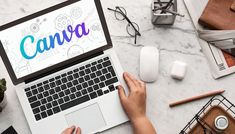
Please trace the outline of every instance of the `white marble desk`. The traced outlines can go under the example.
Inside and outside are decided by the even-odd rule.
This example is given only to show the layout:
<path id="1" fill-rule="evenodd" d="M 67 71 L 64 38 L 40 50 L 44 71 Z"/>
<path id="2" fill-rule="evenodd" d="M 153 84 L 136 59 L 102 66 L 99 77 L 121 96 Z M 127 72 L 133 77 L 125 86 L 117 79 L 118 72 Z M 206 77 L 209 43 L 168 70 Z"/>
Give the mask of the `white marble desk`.
<path id="1" fill-rule="evenodd" d="M 153 26 L 150 20 L 151 16 L 150 11 L 150 6 L 151 0 L 101 0 L 102 2 L 106 18 L 113 42 L 115 48 L 117 52 L 124 69 L 138 77 L 139 63 L 139 52 L 141 48 L 132 45 L 134 39 L 128 36 L 125 29 L 127 22 L 123 21 L 117 21 L 114 16 L 113 12 L 108 11 L 107 7 L 123 6 L 127 11 L 128 17 L 139 25 L 142 36 L 138 38 L 137 42 L 142 45 L 157 46 L 160 50 L 160 74 L 157 81 L 151 84 L 147 84 L 147 114 L 157 130 L 158 134 L 175 134 L 179 132 L 194 115 L 209 99 L 205 99 L 173 108 L 172 109 L 168 107 L 169 102 L 194 95 L 207 91 L 217 89 L 226 89 L 224 95 L 234 103 L 235 103 L 235 82 L 234 84 L 235 74 L 231 75 L 218 80 L 214 80 L 211 75 L 210 70 L 205 57 L 201 51 L 190 19 L 182 0 L 178 0 L 178 11 L 186 15 L 186 17 L 182 18 L 177 17 L 175 24 L 171 27 L 167 28 L 158 28 Z M 31 133 L 28 126 L 15 92 L 14 87 L 9 77 L 5 67 L 0 59 L 0 77 L 3 77 L 7 79 L 7 85 L 8 89 L 6 93 L 9 101 L 6 108 L 4 110 L 0 115 L 0 133 L 12 124 L 20 134 L 27 134 Z M 0 25 L 1 25 L 16 19 L 61 2 L 64 0 L 0 0 Z M 173 80 L 170 76 L 169 72 L 171 65 L 174 60 L 180 60 L 185 61 L 188 65 L 188 70 L 185 79 L 182 81 Z M 132 134 L 132 129 L 130 123 L 126 123 L 104 132 L 104 134 Z"/>

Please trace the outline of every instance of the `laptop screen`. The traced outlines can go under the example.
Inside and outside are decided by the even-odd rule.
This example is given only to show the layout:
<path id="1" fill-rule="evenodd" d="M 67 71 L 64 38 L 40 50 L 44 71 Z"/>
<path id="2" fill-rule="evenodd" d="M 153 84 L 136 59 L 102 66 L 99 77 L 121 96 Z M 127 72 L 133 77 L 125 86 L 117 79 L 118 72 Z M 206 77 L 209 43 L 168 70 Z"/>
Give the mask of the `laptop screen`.
<path id="1" fill-rule="evenodd" d="M 42 15 L 1 31 L 0 32 L 0 39 L 6 54 L 8 58 L 17 79 L 39 71 L 72 58 L 88 52 L 101 47 L 108 44 L 107 43 L 98 13 L 95 5 L 94 0 L 83 0 L 68 5 L 48 13 Z"/>

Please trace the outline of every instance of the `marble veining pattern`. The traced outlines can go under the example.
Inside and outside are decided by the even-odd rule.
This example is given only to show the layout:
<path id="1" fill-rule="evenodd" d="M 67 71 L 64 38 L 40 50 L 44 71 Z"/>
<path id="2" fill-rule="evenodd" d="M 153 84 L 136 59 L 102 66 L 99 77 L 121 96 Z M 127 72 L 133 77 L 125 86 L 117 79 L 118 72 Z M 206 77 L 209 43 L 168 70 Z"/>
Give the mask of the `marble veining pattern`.
<path id="1" fill-rule="evenodd" d="M 207 61 L 199 46 L 196 34 L 187 11 L 182 0 L 178 0 L 178 11 L 183 14 L 186 14 L 184 18 L 177 17 L 174 25 L 169 27 L 156 27 L 152 25 L 150 20 L 151 18 L 150 6 L 151 0 L 136 0 L 132 1 L 128 0 L 101 0 L 106 19 L 113 43 L 115 49 L 123 67 L 127 71 L 133 74 L 134 76 L 139 77 L 139 53 L 142 46 L 154 46 L 159 48 L 160 52 L 160 71 L 157 82 L 153 83 L 147 84 L 147 115 L 153 123 L 159 134 L 175 134 L 179 132 L 194 115 L 209 99 L 205 99 L 173 108 L 172 109 L 168 107 L 169 102 L 211 90 L 218 89 L 227 89 L 224 95 L 234 103 L 235 103 L 235 85 L 234 81 L 235 75 L 230 75 L 215 81 L 211 75 Z M 0 60 L 0 78 L 5 77 L 8 81 L 7 85 L 8 89 L 6 93 L 9 100 L 7 106 L 1 114 L 0 112 L 0 133 L 2 131 L 11 125 L 13 125 L 19 134 L 30 134 L 30 131 L 15 92 L 15 88 L 11 82 L 4 65 Z M 30 14 L 61 2 L 65 0 L 2 0 L 0 3 L 0 25 Z M 126 32 L 127 21 L 117 21 L 114 16 L 114 13 L 107 10 L 107 7 L 113 8 L 118 5 L 118 6 L 122 6 L 126 9 L 128 17 L 139 25 L 142 36 L 137 39 L 138 46 L 134 45 L 134 39 L 129 36 Z M 169 74 L 172 62 L 176 60 L 180 60 L 185 62 L 189 65 L 185 79 L 181 81 L 173 80 Z M 126 123 L 104 132 L 104 134 L 129 134 L 133 133 L 130 123 Z"/>

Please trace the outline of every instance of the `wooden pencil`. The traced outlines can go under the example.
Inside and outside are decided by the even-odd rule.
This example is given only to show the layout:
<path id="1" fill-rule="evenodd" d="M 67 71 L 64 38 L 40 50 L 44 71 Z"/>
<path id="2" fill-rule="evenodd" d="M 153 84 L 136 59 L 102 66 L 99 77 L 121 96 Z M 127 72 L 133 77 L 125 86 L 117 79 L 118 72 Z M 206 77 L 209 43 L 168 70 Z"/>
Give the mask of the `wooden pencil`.
<path id="1" fill-rule="evenodd" d="M 188 98 L 178 101 L 170 103 L 169 106 L 172 107 L 182 104 L 197 100 L 205 98 L 210 96 L 214 96 L 222 93 L 226 90 L 213 90 L 215 91 L 210 91 L 206 93 L 199 95 Z"/>

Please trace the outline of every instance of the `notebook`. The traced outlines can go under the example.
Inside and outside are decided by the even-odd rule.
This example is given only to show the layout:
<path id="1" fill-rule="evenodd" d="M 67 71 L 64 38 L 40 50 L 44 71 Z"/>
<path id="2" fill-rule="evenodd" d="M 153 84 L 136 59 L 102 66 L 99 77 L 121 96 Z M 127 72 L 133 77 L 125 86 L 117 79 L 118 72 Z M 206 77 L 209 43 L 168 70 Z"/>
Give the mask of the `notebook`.
<path id="1" fill-rule="evenodd" d="M 213 30 L 234 30 L 235 28 L 235 13 L 231 8 L 234 1 L 235 0 L 209 0 L 198 22 L 200 22 L 198 23 Z"/>

